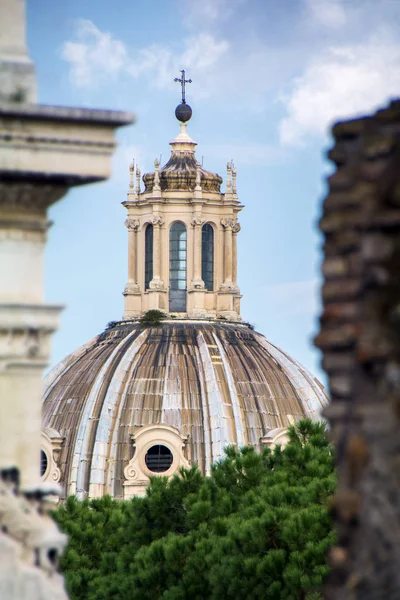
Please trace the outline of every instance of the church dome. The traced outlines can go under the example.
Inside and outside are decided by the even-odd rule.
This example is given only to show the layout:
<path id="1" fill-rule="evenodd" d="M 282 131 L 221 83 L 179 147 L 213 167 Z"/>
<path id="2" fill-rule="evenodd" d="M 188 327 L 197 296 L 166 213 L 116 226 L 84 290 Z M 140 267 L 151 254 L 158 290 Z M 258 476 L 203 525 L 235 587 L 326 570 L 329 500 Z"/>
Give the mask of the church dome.
<path id="1" fill-rule="evenodd" d="M 221 177 L 204 169 L 195 156 L 196 142 L 188 135 L 186 122 L 181 121 L 179 133 L 171 143 L 171 157 L 162 169 L 158 158 L 154 162 L 154 172 L 144 175 L 145 190 L 141 190 L 141 170 L 133 160 L 130 166 L 127 199 L 122 203 L 127 211 L 128 247 L 127 283 L 123 292 L 125 305 L 122 321 L 110 324 L 104 332 L 56 366 L 46 381 L 43 411 L 42 451 L 42 478 L 60 482 L 64 496 L 75 494 L 80 498 L 94 498 L 109 494 L 116 498 L 127 498 L 144 494 L 152 474 L 171 476 L 182 468 L 196 463 L 203 473 L 209 473 L 211 464 L 222 457 L 227 445 L 263 447 L 285 442 L 287 427 L 303 418 L 318 419 L 327 399 L 324 388 L 307 370 L 242 321 L 240 310 L 241 295 L 237 275 L 238 235 L 241 229 L 238 217 L 243 207 L 238 198 L 236 168 L 232 160 L 227 163 L 225 190 L 221 191 Z M 182 100 L 184 104 L 185 72 L 181 70 Z M 151 316 L 162 320 L 157 326 L 151 325 Z"/>
<path id="2" fill-rule="evenodd" d="M 225 447 L 231 444 L 238 446 L 252 445 L 259 449 L 291 424 L 306 416 L 316 421 L 327 399 L 323 386 L 304 367 L 245 324 L 169 319 L 158 326 L 144 327 L 137 322 L 112 323 L 105 331 L 56 366 L 46 379 L 43 412 L 43 427 L 55 430 L 64 440 L 59 458 L 60 480 L 65 495 L 76 494 L 80 497 L 97 497 L 108 494 L 120 499 L 143 493 L 151 474 L 158 473 L 173 474 L 179 467 L 195 463 L 207 474 L 213 462 L 221 458 Z"/>

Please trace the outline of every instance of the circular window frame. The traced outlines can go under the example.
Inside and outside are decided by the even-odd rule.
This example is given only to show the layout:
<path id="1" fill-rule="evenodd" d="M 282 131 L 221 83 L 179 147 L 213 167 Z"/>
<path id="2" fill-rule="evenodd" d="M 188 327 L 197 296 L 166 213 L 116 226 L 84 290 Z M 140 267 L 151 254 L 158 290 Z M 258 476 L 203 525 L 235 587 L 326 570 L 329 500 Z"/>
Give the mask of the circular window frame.
<path id="1" fill-rule="evenodd" d="M 148 470 L 154 474 L 162 475 L 168 471 L 171 467 L 173 463 L 174 457 L 172 452 L 167 445 L 163 444 L 156 443 L 149 447 L 144 457 L 146 466 Z M 146 460 L 151 450 L 158 448 L 158 455 L 159 459 L 162 456 L 168 457 L 168 462 L 171 461 L 167 468 L 165 468 L 162 470 L 152 470 L 148 464 Z M 162 452 L 161 449 L 166 449 L 167 453 Z"/>
<path id="2" fill-rule="evenodd" d="M 44 480 L 49 473 L 50 469 L 50 461 L 48 453 L 42 446 L 40 449 L 40 450 L 42 454 L 42 451 L 46 458 L 46 468 L 42 475 L 41 473 L 40 475 L 41 479 Z M 42 462 L 42 458 L 40 454 L 40 472 L 41 470 Z"/>
<path id="3" fill-rule="evenodd" d="M 140 467 L 143 473 L 150 477 L 158 476 L 161 477 L 165 476 L 168 477 L 172 475 L 177 471 L 178 467 L 178 459 L 177 455 L 176 450 L 171 444 L 164 440 L 155 439 L 150 441 L 149 441 L 143 446 L 140 457 Z M 156 445 L 164 446 L 171 452 L 172 458 L 172 462 L 170 466 L 166 471 L 160 472 L 151 471 L 147 466 L 145 458 L 149 449 Z"/>

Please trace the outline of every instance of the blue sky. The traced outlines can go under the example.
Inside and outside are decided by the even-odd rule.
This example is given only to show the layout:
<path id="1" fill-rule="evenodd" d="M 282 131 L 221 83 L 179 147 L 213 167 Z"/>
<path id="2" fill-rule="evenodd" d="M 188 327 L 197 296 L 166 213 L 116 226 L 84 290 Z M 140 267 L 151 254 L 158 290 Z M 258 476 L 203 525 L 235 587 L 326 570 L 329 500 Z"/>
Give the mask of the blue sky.
<path id="1" fill-rule="evenodd" d="M 124 226 L 125 210 L 120 204 L 126 197 L 129 161 L 134 157 L 143 172 L 152 170 L 154 158 L 162 155 L 163 164 L 169 159 L 169 142 L 179 131 L 173 112 L 180 99 L 180 88 L 173 81 L 183 67 L 194 82 L 187 87 L 187 99 L 194 112 L 187 131 L 198 142 L 197 155 L 206 168 L 225 176 L 226 162 L 233 158 L 237 169 L 239 199 L 246 206 L 240 216 L 242 230 L 238 237 L 239 260 L 238 277 L 243 297 L 241 314 L 269 339 L 297 359 L 322 379 L 319 355 L 310 342 L 318 326 L 321 249 L 322 239 L 316 228 L 330 166 L 324 156 L 331 143 L 328 126 L 338 119 L 356 116 L 380 106 L 400 92 L 400 2 L 396 0 L 149 0 L 126 1 L 72 0 L 61 2 L 27 0 L 28 42 L 31 57 L 36 63 L 40 103 L 131 110 L 137 115 L 136 125 L 119 130 L 112 178 L 108 182 L 76 189 L 50 210 L 51 227 L 46 256 L 46 301 L 66 304 L 60 331 L 54 337 L 52 364 L 101 331 L 109 321 L 121 319 L 127 266 L 127 233 Z"/>

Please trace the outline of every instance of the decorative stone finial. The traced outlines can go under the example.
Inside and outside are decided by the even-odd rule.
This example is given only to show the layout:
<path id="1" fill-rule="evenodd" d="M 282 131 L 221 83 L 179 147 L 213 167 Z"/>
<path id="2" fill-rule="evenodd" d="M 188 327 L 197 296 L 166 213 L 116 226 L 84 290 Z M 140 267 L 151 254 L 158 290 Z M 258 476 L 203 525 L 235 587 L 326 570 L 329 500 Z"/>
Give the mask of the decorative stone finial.
<path id="1" fill-rule="evenodd" d="M 232 165 L 232 193 L 235 194 L 237 193 L 236 176 L 237 172 L 235 167 L 233 166 L 233 162 Z"/>
<path id="2" fill-rule="evenodd" d="M 135 191 L 138 196 L 140 193 L 140 180 L 141 172 L 139 168 L 140 167 L 136 167 L 136 187 Z"/>
<path id="3" fill-rule="evenodd" d="M 129 190 L 133 190 L 134 188 L 134 176 L 135 164 L 134 159 L 133 159 L 129 167 Z"/>
<path id="4" fill-rule="evenodd" d="M 201 191 L 201 165 L 199 161 L 196 161 L 196 180 L 195 191 Z"/>
<path id="5" fill-rule="evenodd" d="M 154 161 L 155 173 L 154 175 L 153 192 L 155 191 L 159 191 L 161 190 L 160 185 L 160 178 L 159 174 L 160 162 L 157 158 Z"/>
<path id="6" fill-rule="evenodd" d="M 227 172 L 226 189 L 226 193 L 232 193 L 232 163 L 229 161 L 228 160 L 227 167 Z"/>

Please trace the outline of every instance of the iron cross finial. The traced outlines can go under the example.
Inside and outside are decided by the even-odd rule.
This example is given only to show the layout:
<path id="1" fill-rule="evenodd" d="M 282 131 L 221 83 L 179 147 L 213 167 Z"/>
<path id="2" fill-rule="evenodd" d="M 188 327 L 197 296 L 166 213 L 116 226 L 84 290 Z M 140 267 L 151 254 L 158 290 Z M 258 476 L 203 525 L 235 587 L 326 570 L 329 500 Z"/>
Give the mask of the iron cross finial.
<path id="1" fill-rule="evenodd" d="M 185 84 L 188 83 L 192 83 L 192 80 L 190 79 L 186 80 L 185 77 L 185 70 L 181 70 L 182 77 L 180 78 L 176 78 L 175 77 L 174 82 L 179 82 L 181 83 L 182 91 L 182 103 L 184 104 L 186 103 L 185 96 Z"/>

